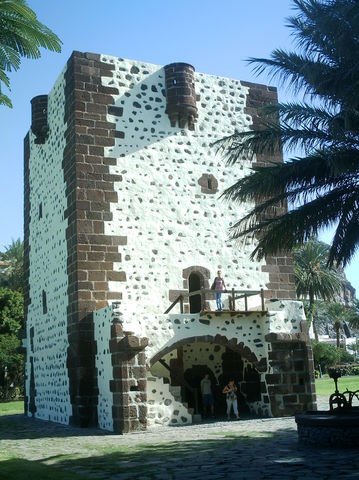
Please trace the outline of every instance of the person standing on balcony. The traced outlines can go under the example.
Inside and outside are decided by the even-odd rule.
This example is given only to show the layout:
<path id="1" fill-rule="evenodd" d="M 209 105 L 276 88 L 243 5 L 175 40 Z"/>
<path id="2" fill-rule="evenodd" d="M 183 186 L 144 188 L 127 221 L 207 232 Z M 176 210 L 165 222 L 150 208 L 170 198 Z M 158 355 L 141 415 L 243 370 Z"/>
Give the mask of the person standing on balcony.
<path id="1" fill-rule="evenodd" d="M 216 290 L 215 291 L 216 301 L 217 307 L 217 311 L 222 311 L 223 309 L 222 298 L 222 293 L 226 288 L 224 280 L 221 275 L 221 271 L 219 270 L 218 269 L 217 276 L 212 285 L 212 289 Z"/>

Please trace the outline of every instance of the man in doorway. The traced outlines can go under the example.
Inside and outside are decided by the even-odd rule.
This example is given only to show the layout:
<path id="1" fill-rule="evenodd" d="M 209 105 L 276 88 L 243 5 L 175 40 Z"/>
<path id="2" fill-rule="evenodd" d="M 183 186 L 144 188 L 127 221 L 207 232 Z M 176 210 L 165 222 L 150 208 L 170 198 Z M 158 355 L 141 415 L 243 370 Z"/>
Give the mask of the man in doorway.
<path id="1" fill-rule="evenodd" d="M 211 385 L 211 381 L 207 372 L 204 377 L 201 381 L 201 391 L 203 403 L 203 412 L 204 416 L 206 416 L 208 411 L 208 409 L 210 409 L 212 417 L 214 417 L 214 402 Z"/>
<path id="2" fill-rule="evenodd" d="M 213 283 L 212 288 L 214 287 L 216 299 L 217 309 L 217 311 L 221 311 L 223 310 L 223 306 L 221 296 L 222 298 L 222 293 L 226 288 L 224 280 L 221 275 L 221 271 L 219 270 L 218 269 L 217 276 Z"/>

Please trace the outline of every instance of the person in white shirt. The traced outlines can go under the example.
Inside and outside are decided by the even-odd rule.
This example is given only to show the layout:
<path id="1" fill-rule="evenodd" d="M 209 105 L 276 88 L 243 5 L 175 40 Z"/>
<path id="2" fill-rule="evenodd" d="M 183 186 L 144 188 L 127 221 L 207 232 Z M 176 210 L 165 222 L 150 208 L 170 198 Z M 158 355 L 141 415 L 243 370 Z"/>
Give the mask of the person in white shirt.
<path id="1" fill-rule="evenodd" d="M 226 394 L 227 412 L 227 417 L 230 421 L 231 409 L 233 405 L 233 410 L 237 420 L 239 419 L 238 409 L 237 392 L 237 388 L 235 384 L 234 379 L 230 379 L 228 383 L 224 388 L 223 390 L 223 394 Z"/>

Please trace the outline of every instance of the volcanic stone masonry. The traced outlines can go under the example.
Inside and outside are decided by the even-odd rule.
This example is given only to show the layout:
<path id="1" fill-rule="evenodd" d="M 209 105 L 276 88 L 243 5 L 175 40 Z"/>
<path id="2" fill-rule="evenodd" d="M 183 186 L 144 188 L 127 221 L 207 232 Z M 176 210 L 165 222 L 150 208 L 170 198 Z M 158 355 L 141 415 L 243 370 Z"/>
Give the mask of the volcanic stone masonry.
<path id="1" fill-rule="evenodd" d="M 228 228 L 252 206 L 244 204 L 230 205 L 219 199 L 224 189 L 251 172 L 252 160 L 246 157 L 229 169 L 212 146 L 215 141 L 239 130 L 260 127 L 259 107 L 277 98 L 274 88 L 195 72 L 194 67 L 185 63 L 174 63 L 165 67 L 98 54 L 73 52 L 50 93 L 32 99 L 32 126 L 24 141 L 25 237 L 26 394 L 25 413 L 41 419 L 123 433 L 156 425 L 190 423 L 199 419 L 193 395 L 204 372 L 209 372 L 217 390 L 232 374 L 240 386 L 241 400 L 246 409 L 264 416 L 285 415 L 315 407 L 313 364 L 302 305 L 296 301 L 291 257 L 285 255 L 258 261 L 248 260 L 257 240 L 247 240 L 239 246 L 228 240 Z M 265 290 L 266 304 L 263 312 L 259 297 L 250 297 L 247 312 L 240 300 L 236 306 L 242 311 L 215 313 L 215 300 L 208 297 L 204 313 L 188 292 L 209 287 L 219 267 L 223 270 L 227 287 L 239 290 Z M 184 299 L 184 311 L 180 314 L 179 303 L 167 314 L 163 313 L 181 294 Z M 281 155 L 271 158 L 256 156 L 254 162 L 281 161 Z M 223 399 L 218 396 L 218 410 Z"/>

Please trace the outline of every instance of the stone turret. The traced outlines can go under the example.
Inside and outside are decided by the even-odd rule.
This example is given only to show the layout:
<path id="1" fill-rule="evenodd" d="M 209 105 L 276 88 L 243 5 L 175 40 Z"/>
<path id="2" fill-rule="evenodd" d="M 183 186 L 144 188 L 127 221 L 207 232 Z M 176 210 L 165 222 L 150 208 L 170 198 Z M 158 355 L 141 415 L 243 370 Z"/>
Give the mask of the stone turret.
<path id="1" fill-rule="evenodd" d="M 198 115 L 197 111 L 194 74 L 194 67 L 186 63 L 173 63 L 164 67 L 165 71 L 167 99 L 167 104 L 166 113 L 168 114 L 172 127 L 178 126 L 183 129 L 187 126 L 189 130 L 194 130 L 194 125 Z"/>
<path id="2" fill-rule="evenodd" d="M 45 143 L 49 130 L 48 125 L 47 114 L 48 108 L 48 95 L 40 95 L 35 97 L 31 100 L 32 112 L 32 122 L 31 127 L 32 131 L 36 138 L 34 143 L 41 144 Z"/>

